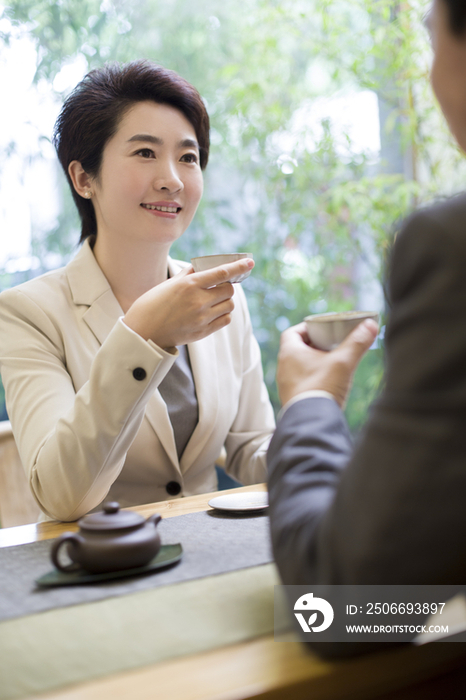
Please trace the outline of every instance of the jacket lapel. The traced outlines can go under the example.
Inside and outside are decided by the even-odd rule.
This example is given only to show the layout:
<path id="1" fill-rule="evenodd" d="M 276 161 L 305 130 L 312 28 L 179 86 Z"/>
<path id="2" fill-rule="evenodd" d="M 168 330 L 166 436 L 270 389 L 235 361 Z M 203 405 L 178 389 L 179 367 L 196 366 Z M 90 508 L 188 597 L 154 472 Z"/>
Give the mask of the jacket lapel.
<path id="1" fill-rule="evenodd" d="M 157 388 L 154 394 L 148 402 L 146 406 L 145 415 L 171 462 L 179 473 L 180 469 L 172 425 L 168 413 L 167 406 Z"/>
<path id="2" fill-rule="evenodd" d="M 167 406 L 158 389 L 157 389 L 147 405 L 145 415 L 171 462 L 178 472 L 180 472 L 180 467 L 172 425 L 168 413 Z M 171 277 L 178 273 L 182 268 L 169 258 L 168 261 L 169 272 Z"/>
<path id="3" fill-rule="evenodd" d="M 96 300 L 83 315 L 83 319 L 94 334 L 101 345 L 105 341 L 118 319 L 123 313 L 111 289 Z"/>
<path id="4" fill-rule="evenodd" d="M 82 317 L 99 342 L 103 343 L 119 318 L 124 314 L 122 310 L 93 254 L 89 238 L 84 243 L 81 249 L 72 261 L 67 265 L 66 270 L 73 301 L 77 306 L 88 306 Z"/>
<path id="5" fill-rule="evenodd" d="M 218 374 L 215 334 L 199 341 L 188 344 L 188 349 L 197 395 L 199 416 L 197 425 L 183 453 L 181 461 L 181 469 L 183 473 L 192 465 L 210 439 L 216 427 L 219 405 L 218 384 L 217 380 Z"/>
<path id="6" fill-rule="evenodd" d="M 199 341 L 194 342 L 187 345 L 196 391 L 199 415 L 197 425 L 183 453 L 180 465 L 183 474 L 195 461 L 208 442 L 216 427 L 219 404 L 218 385 L 217 380 L 218 374 L 216 341 L 214 334 Z M 168 263 L 171 278 L 190 264 L 174 260 L 169 258 Z"/>
<path id="7" fill-rule="evenodd" d="M 88 306 L 82 317 L 101 345 L 104 342 L 118 320 L 124 314 L 106 278 L 96 260 L 90 246 L 90 240 L 87 239 L 76 256 L 66 267 L 67 275 L 73 300 L 76 305 Z M 166 405 L 157 389 L 146 406 L 145 415 L 172 463 L 179 471 L 179 466 L 173 432 Z"/>

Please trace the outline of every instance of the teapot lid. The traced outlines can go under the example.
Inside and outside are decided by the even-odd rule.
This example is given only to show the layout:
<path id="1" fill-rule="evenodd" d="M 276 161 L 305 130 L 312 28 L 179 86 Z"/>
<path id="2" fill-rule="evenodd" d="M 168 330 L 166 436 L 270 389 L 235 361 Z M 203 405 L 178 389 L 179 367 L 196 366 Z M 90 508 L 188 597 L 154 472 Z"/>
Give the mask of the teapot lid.
<path id="1" fill-rule="evenodd" d="M 134 511 L 121 511 L 119 503 L 115 502 L 108 502 L 103 505 L 103 510 L 98 512 L 86 515 L 77 522 L 81 529 L 88 530 L 111 530 L 137 527 L 143 524 L 145 521 L 144 517 Z"/>

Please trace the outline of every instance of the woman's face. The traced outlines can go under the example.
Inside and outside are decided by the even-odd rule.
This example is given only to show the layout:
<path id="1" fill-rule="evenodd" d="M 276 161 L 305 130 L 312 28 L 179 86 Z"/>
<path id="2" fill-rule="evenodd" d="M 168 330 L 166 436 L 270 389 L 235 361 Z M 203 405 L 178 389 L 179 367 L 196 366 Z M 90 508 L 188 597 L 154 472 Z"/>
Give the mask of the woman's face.
<path id="1" fill-rule="evenodd" d="M 118 239 L 145 240 L 169 245 L 183 234 L 193 218 L 203 192 L 203 179 L 199 161 L 199 150 L 194 128 L 182 113 L 171 106 L 147 101 L 137 103 L 125 114 L 116 133 L 104 148 L 101 170 L 97 178 L 91 181 L 92 200 L 96 215 L 98 236 L 110 236 L 115 244 Z"/>
<path id="2" fill-rule="evenodd" d="M 466 37 L 457 37 L 451 32 L 449 24 L 448 8 L 444 0 L 434 0 L 433 6 L 428 19 L 434 53 L 434 58 L 431 73 L 431 81 L 435 93 L 452 132 L 462 149 L 466 152 Z"/>

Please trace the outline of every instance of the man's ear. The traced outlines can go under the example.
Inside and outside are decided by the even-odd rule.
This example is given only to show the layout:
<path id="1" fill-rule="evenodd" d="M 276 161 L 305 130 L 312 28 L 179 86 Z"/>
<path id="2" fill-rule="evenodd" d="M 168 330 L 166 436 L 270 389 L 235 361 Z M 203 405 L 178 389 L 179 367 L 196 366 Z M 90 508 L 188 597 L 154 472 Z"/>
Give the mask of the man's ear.
<path id="1" fill-rule="evenodd" d="M 68 165 L 68 172 L 76 192 L 82 197 L 86 199 L 90 199 L 93 193 L 92 186 L 92 179 L 84 170 L 80 162 L 75 160 Z"/>

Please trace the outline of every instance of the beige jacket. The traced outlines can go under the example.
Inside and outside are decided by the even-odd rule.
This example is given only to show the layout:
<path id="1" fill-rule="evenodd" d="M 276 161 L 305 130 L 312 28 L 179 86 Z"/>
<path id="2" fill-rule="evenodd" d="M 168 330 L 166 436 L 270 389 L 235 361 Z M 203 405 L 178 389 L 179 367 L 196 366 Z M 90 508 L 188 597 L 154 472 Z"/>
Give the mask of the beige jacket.
<path id="1" fill-rule="evenodd" d="M 108 499 L 117 500 L 123 507 L 170 498 L 165 486 L 173 481 L 181 485 L 180 497 L 217 489 L 214 465 L 223 445 L 227 453 L 226 471 L 246 485 L 266 480 L 265 454 L 274 426 L 274 416 L 263 381 L 259 347 L 253 336 L 246 301 L 240 285 L 236 285 L 231 325 L 188 347 L 199 406 L 199 421 L 179 462 L 166 405 L 157 388 L 177 357 L 142 339 L 122 322 L 120 307 L 87 242 L 67 266 L 10 289 L 0 294 L 0 361 L 9 414 L 18 448 L 34 495 L 46 518 L 73 521 Z M 169 259 L 170 275 L 176 274 L 184 264 Z M 132 372 L 137 368 L 145 369 L 145 379 L 136 379 Z"/>

